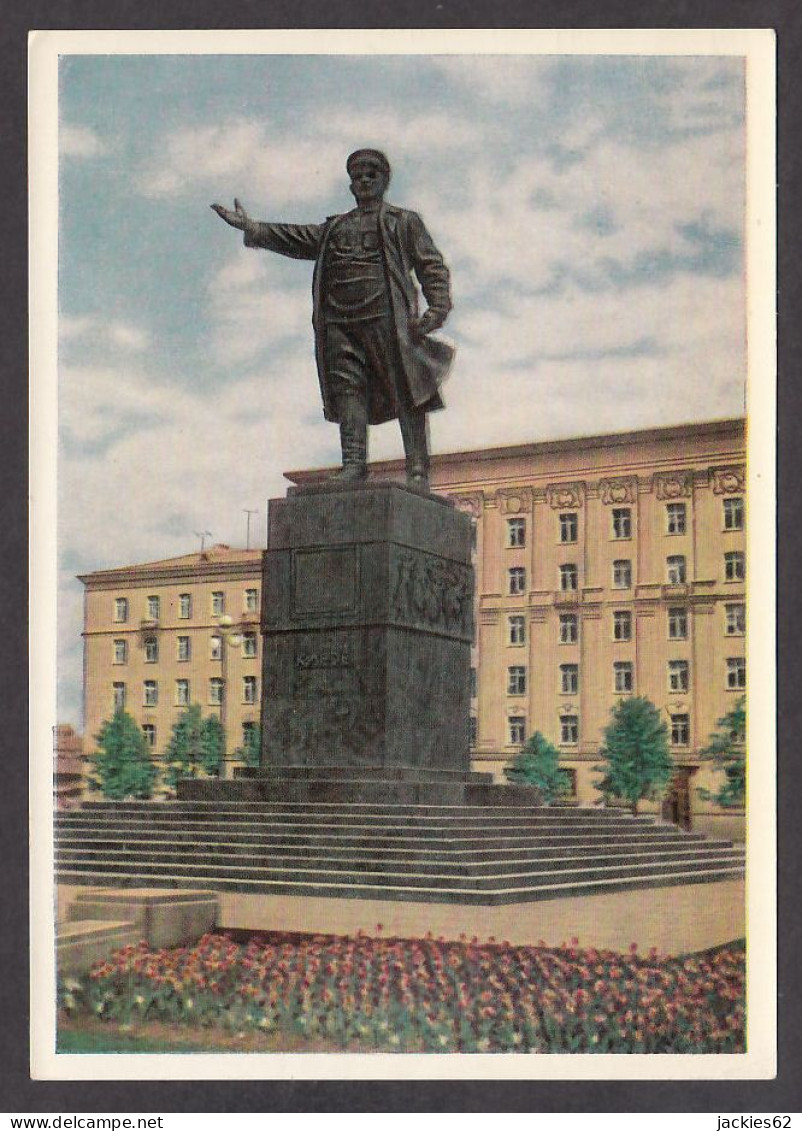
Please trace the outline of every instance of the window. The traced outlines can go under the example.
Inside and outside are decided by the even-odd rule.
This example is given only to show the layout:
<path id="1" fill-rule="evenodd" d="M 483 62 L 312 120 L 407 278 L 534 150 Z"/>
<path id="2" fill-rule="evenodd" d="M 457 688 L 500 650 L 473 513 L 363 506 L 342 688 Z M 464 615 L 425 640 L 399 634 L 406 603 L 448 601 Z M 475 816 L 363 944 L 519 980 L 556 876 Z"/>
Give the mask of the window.
<path id="1" fill-rule="evenodd" d="M 578 590 L 578 570 L 576 565 L 571 563 L 560 565 L 560 589 L 565 592 Z"/>
<path id="2" fill-rule="evenodd" d="M 189 679 L 177 679 L 175 686 L 175 702 L 177 706 L 188 706 L 190 701 L 189 683 Z"/>
<path id="3" fill-rule="evenodd" d="M 191 595 L 187 593 L 179 594 L 179 612 L 178 614 L 180 619 L 190 619 L 192 615 L 192 599 Z"/>
<path id="4" fill-rule="evenodd" d="M 616 539 L 631 539 L 632 533 L 631 512 L 630 508 L 614 508 L 612 512 L 612 519 L 613 537 Z"/>
<path id="5" fill-rule="evenodd" d="M 507 693 L 511 695 L 525 694 L 526 690 L 526 667 L 518 665 L 508 667 L 508 678 Z"/>
<path id="6" fill-rule="evenodd" d="M 224 593 L 221 591 L 214 591 L 211 596 L 212 598 L 212 616 L 218 616 L 223 615 L 225 611 Z"/>
<path id="7" fill-rule="evenodd" d="M 520 517 L 507 519 L 507 547 L 524 547 L 526 542 L 526 526 L 525 519 Z"/>
<path id="8" fill-rule="evenodd" d="M 253 740 L 253 736 L 256 731 L 256 723 L 252 721 L 244 721 L 242 724 L 242 745 L 247 748 L 249 747 Z"/>
<path id="9" fill-rule="evenodd" d="M 578 533 L 578 518 L 576 512 L 569 512 L 559 514 L 560 534 L 560 541 L 563 543 L 572 543 L 577 541 Z"/>
<path id="10" fill-rule="evenodd" d="M 158 662 L 158 637 L 147 637 L 144 642 L 145 663 L 154 663 Z"/>
<path id="11" fill-rule="evenodd" d="M 156 727 L 154 724 L 146 723 L 142 725 L 142 730 L 145 736 L 147 742 L 150 747 L 155 747 L 156 741 Z"/>
<path id="12" fill-rule="evenodd" d="M 746 626 L 745 613 L 745 604 L 727 604 L 725 607 L 725 631 L 727 635 L 744 635 Z"/>
<path id="13" fill-rule="evenodd" d="M 632 576 L 631 561 L 627 560 L 617 560 L 613 562 L 613 588 L 623 589 L 631 588 L 632 582 Z"/>
<path id="14" fill-rule="evenodd" d="M 258 612 L 259 610 L 258 590 L 255 588 L 249 588 L 245 590 L 244 599 L 245 611 L 250 612 Z"/>
<path id="15" fill-rule="evenodd" d="M 741 690 L 746 688 L 746 661 L 744 657 L 727 658 L 727 680 L 726 685 L 728 690 Z"/>
<path id="16" fill-rule="evenodd" d="M 189 636 L 182 635 L 177 637 L 177 661 L 182 662 L 189 661 L 191 657 L 191 642 Z"/>
<path id="17" fill-rule="evenodd" d="M 577 664 L 564 664 L 560 666 L 560 689 L 562 694 L 577 694 L 579 689 L 579 669 Z"/>
<path id="18" fill-rule="evenodd" d="M 513 716 L 509 718 L 509 743 L 513 745 L 522 745 L 526 740 L 526 721 L 524 716 Z"/>
<path id="19" fill-rule="evenodd" d="M 575 745 L 578 743 L 579 731 L 579 721 L 577 715 L 562 715 L 560 721 L 560 742 L 564 745 Z"/>
<path id="20" fill-rule="evenodd" d="M 469 717 L 469 745 L 472 750 L 477 746 L 478 731 L 478 719 L 474 716 Z"/>
<path id="21" fill-rule="evenodd" d="M 521 615 L 513 615 L 508 618 L 509 634 L 509 645 L 521 645 L 525 643 L 525 618 Z"/>
<path id="22" fill-rule="evenodd" d="M 615 662 L 613 666 L 614 672 L 614 691 L 619 694 L 629 693 L 633 691 L 634 679 L 633 670 L 633 664 L 630 662 Z"/>
<path id="23" fill-rule="evenodd" d="M 146 680 L 143 684 L 143 706 L 156 706 L 158 703 L 158 683 L 154 680 Z"/>
<path id="24" fill-rule="evenodd" d="M 666 532 L 670 535 L 680 535 L 686 533 L 686 503 L 669 503 L 666 507 Z"/>
<path id="25" fill-rule="evenodd" d="M 687 661 L 681 660 L 672 660 L 668 662 L 668 681 L 670 692 L 687 692 L 689 689 L 689 665 Z"/>
<path id="26" fill-rule="evenodd" d="M 667 558 L 667 581 L 669 585 L 674 585 L 685 584 L 687 575 L 686 564 L 686 559 L 684 555 L 672 555 Z"/>
<path id="27" fill-rule="evenodd" d="M 688 618 L 687 609 L 680 607 L 668 608 L 668 635 L 669 639 L 678 640 L 685 640 L 688 636 Z"/>
<path id="28" fill-rule="evenodd" d="M 209 703 L 212 705 L 222 705 L 223 699 L 223 679 L 216 677 L 212 677 L 209 682 Z"/>
<path id="29" fill-rule="evenodd" d="M 116 664 L 123 664 L 127 663 L 127 653 L 128 655 L 127 641 L 123 639 L 116 639 L 114 642 L 113 662 Z"/>
<path id="30" fill-rule="evenodd" d="M 735 498 L 728 498 L 723 500 L 724 520 L 724 529 L 728 531 L 733 530 L 744 530 L 744 506 L 742 497 Z"/>
<path id="31" fill-rule="evenodd" d="M 685 746 L 689 745 L 690 739 L 690 720 L 688 714 L 671 715 L 671 729 L 670 740 L 672 746 Z"/>
<path id="32" fill-rule="evenodd" d="M 472 666 L 470 669 L 470 697 L 474 699 L 477 695 L 477 668 Z"/>
<path id="33" fill-rule="evenodd" d="M 257 682 L 255 676 L 244 676 L 242 692 L 243 703 L 250 704 L 256 703 L 257 699 Z"/>
<path id="34" fill-rule="evenodd" d="M 578 618 L 576 614 L 561 614 L 559 618 L 559 640 L 561 644 L 573 644 L 578 642 Z"/>
<path id="35" fill-rule="evenodd" d="M 218 661 L 222 660 L 222 652 L 223 642 L 221 637 L 217 636 L 212 636 L 210 640 L 210 659 L 213 661 Z"/>
<path id="36" fill-rule="evenodd" d="M 113 702 L 115 711 L 120 711 L 124 709 L 126 704 L 126 684 L 123 682 L 113 682 Z"/>
<path id="37" fill-rule="evenodd" d="M 743 552 L 735 551 L 725 553 L 724 557 L 725 569 L 725 580 L 729 582 L 745 580 L 745 556 Z"/>
<path id="38" fill-rule="evenodd" d="M 257 654 L 257 638 L 255 633 L 249 632 L 243 634 L 242 643 L 242 653 L 244 658 L 254 658 Z"/>
<path id="39" fill-rule="evenodd" d="M 515 594 L 524 593 L 526 588 L 526 570 L 522 567 L 514 567 L 509 569 L 508 573 L 509 581 L 509 594 Z"/>
<path id="40" fill-rule="evenodd" d="M 114 621 L 118 623 L 125 623 L 128 619 L 129 604 L 127 598 L 121 597 L 114 600 Z"/>
<path id="41" fill-rule="evenodd" d="M 628 611 L 615 611 L 613 614 L 613 638 L 617 641 L 630 641 L 632 638 L 632 614 Z"/>
<path id="42" fill-rule="evenodd" d="M 160 600 L 159 596 L 152 595 L 147 597 L 147 618 L 150 620 L 158 620 L 160 616 Z"/>

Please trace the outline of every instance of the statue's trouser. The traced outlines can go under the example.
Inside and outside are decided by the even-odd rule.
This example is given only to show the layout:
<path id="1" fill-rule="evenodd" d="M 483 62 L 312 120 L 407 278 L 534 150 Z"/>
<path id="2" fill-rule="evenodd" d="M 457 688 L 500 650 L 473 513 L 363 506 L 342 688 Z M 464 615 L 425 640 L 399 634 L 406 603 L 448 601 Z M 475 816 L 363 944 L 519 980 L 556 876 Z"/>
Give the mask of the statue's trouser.
<path id="1" fill-rule="evenodd" d="M 398 389 L 394 382 L 393 367 L 387 365 L 387 349 L 392 337 L 390 318 L 381 318 L 350 324 L 336 323 L 329 325 L 327 333 L 327 361 L 329 376 L 335 395 L 340 426 L 343 467 L 337 478 L 356 481 L 366 476 L 367 455 L 368 401 L 380 410 L 380 417 L 398 416 L 405 448 L 407 481 L 417 487 L 428 488 L 428 473 L 429 461 L 425 410 L 412 404 L 407 391 Z"/>

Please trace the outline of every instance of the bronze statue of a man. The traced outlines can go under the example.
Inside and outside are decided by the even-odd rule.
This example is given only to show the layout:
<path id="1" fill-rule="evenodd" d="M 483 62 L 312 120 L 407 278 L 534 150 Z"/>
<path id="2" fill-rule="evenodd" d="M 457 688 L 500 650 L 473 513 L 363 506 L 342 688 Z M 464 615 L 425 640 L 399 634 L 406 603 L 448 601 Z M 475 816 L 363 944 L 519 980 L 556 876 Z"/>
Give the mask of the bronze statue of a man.
<path id="1" fill-rule="evenodd" d="M 328 217 L 323 224 L 291 224 L 253 221 L 236 199 L 233 212 L 217 204 L 211 206 L 228 224 L 243 231 L 245 246 L 269 250 L 292 258 L 314 260 L 313 313 L 317 363 L 325 418 L 339 423 L 343 466 L 335 478 L 344 482 L 358 482 L 367 476 L 367 426 L 398 418 L 405 448 L 407 483 L 419 490 L 428 490 L 428 456 L 426 412 L 444 407 L 439 390 L 454 353 L 448 344 L 427 336 L 443 324 L 451 308 L 448 269 L 418 214 L 383 202 L 390 178 L 390 165 L 383 152 L 361 148 L 348 157 L 346 165 L 357 207 L 346 214 Z M 419 317 L 415 274 L 428 307 Z"/>

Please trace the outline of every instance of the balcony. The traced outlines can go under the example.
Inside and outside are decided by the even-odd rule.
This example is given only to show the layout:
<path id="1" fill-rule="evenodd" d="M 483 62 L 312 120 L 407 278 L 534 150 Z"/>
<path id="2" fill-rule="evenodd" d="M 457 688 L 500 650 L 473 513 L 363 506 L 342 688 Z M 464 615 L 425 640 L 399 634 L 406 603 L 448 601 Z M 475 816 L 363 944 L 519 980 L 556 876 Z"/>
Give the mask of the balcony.
<path id="1" fill-rule="evenodd" d="M 580 594 L 578 590 L 559 590 L 554 592 L 554 604 L 558 607 L 574 607 L 579 605 L 580 601 Z"/>

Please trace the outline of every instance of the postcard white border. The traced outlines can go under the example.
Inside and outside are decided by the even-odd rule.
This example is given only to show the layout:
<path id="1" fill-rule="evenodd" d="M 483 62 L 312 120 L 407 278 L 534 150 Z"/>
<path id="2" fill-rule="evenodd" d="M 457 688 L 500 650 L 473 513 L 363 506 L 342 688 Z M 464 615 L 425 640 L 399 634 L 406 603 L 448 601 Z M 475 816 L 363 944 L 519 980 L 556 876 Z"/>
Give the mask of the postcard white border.
<path id="1" fill-rule="evenodd" d="M 775 437 L 776 433 L 775 202 L 775 35 L 771 29 L 461 30 L 315 30 L 255 31 L 32 31 L 29 51 L 31 451 L 31 724 L 30 728 L 31 990 L 31 1064 L 33 1079 L 173 1079 L 541 1079 L 562 1080 L 769 1079 L 776 1074 L 776 908 Z M 70 54 L 436 54 L 501 54 L 712 55 L 745 57 L 747 78 L 748 486 L 750 503 L 749 554 L 749 606 L 748 665 L 750 674 L 749 748 L 757 753 L 748 780 L 747 928 L 748 932 L 748 1051 L 741 1055 L 394 1055 L 246 1054 L 84 1055 L 55 1053 L 55 965 L 52 809 L 52 728 L 56 721 L 56 488 L 57 410 L 58 59 Z"/>

